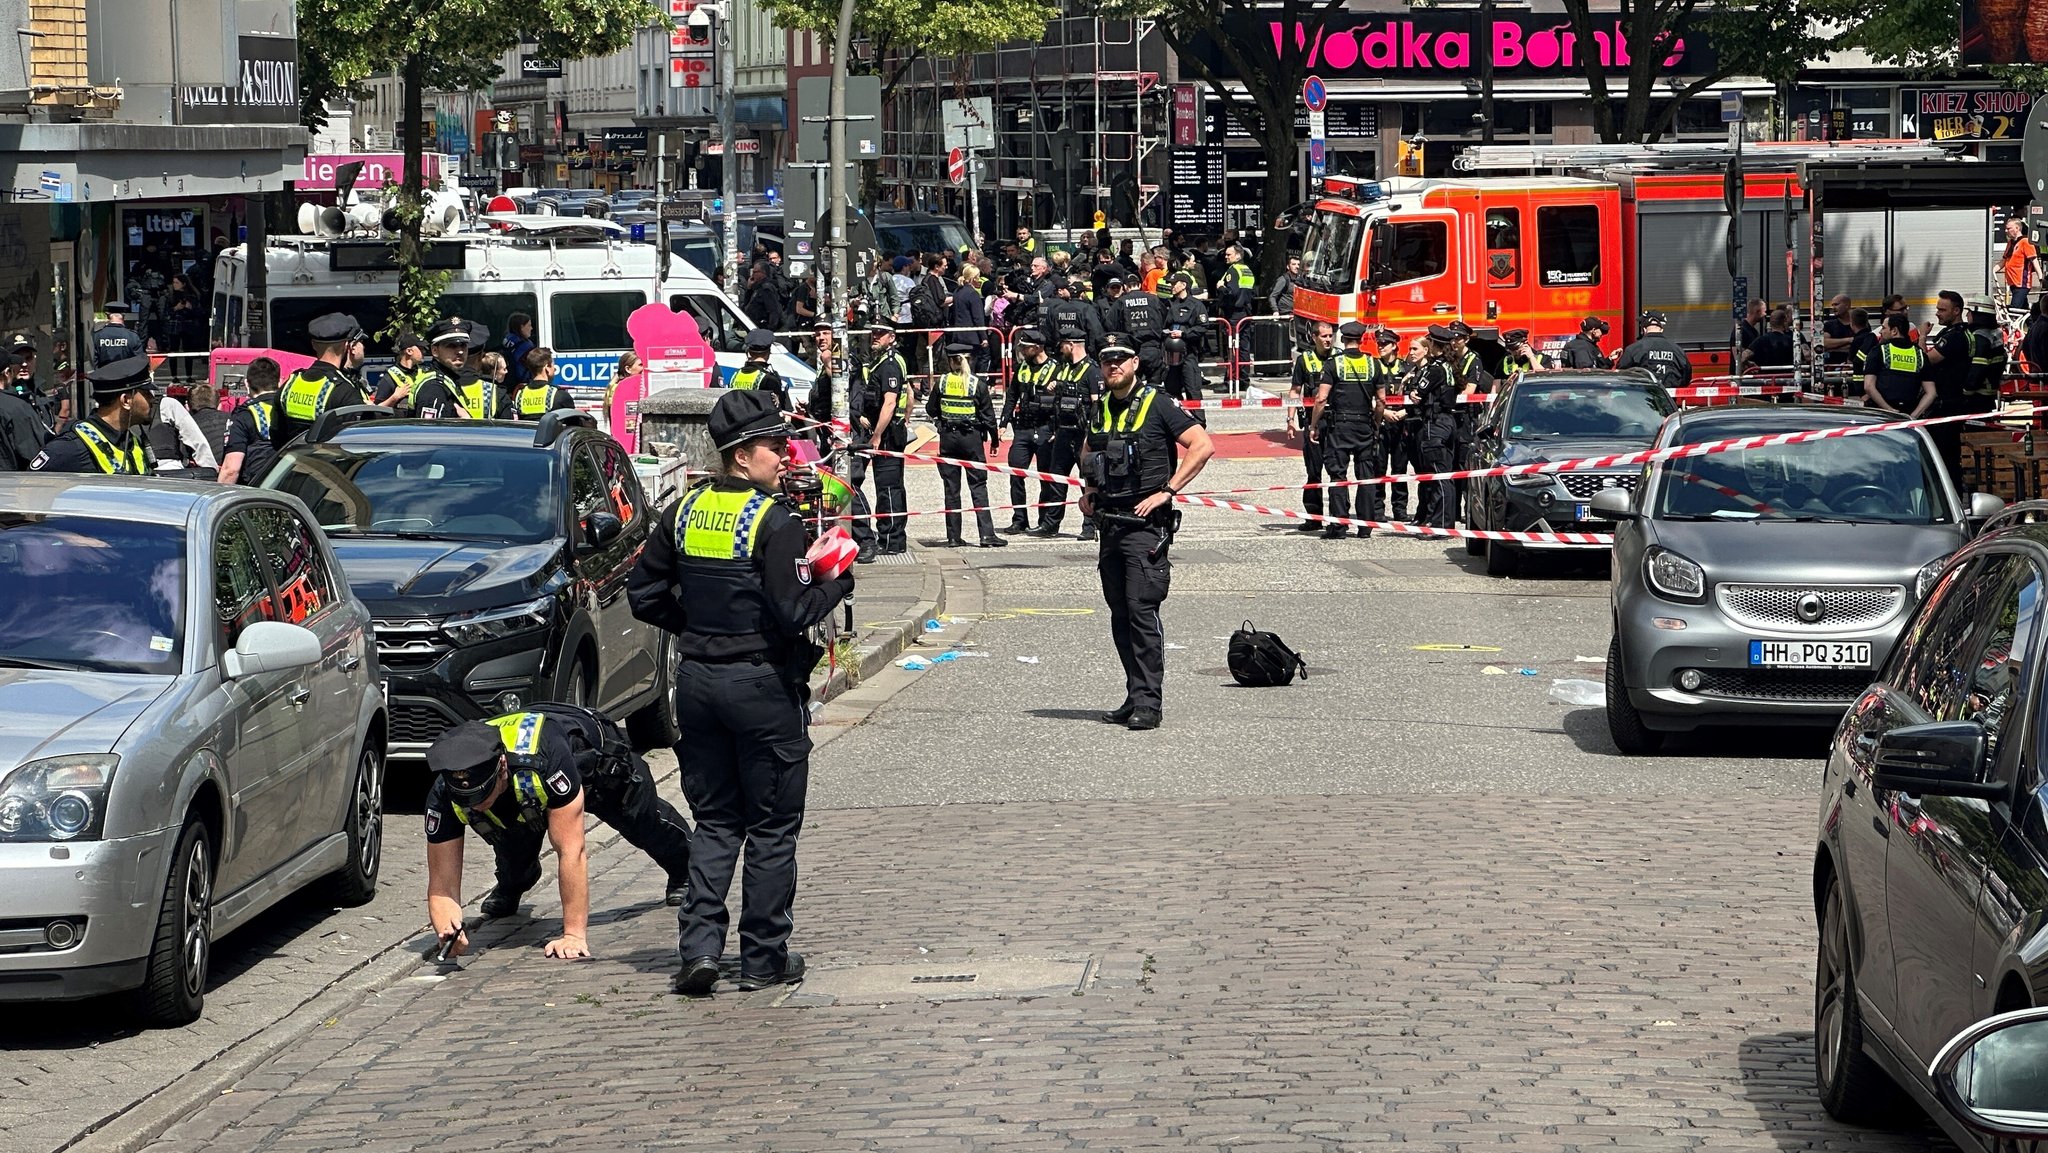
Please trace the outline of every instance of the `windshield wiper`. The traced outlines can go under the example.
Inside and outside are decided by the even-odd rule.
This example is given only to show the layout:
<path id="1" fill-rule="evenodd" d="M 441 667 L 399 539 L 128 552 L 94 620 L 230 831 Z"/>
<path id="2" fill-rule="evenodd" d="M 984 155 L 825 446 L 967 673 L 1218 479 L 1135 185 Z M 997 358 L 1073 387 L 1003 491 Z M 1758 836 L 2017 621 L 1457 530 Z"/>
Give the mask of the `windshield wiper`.
<path id="1" fill-rule="evenodd" d="M 1731 518 L 1707 514 L 1685 513 L 1661 513 L 1654 518 L 1661 521 L 1700 522 L 1722 522 Z"/>
<path id="2" fill-rule="evenodd" d="M 13 667 L 45 670 L 74 671 L 80 668 L 80 664 L 44 660 L 8 655 L 0 655 L 0 667 Z"/>

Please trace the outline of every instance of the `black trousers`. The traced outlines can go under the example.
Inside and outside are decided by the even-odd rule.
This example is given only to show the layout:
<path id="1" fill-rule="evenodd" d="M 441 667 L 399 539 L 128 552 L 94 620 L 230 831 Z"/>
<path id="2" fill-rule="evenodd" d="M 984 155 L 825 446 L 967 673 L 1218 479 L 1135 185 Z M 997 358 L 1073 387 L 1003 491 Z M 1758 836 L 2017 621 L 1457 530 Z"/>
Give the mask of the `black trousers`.
<path id="1" fill-rule="evenodd" d="M 1165 643 L 1159 609 L 1169 593 L 1171 564 L 1168 557 L 1158 552 L 1163 539 L 1158 530 L 1105 523 L 1101 528 L 1098 569 L 1110 619 L 1112 637 L 1126 676 L 1126 703 L 1136 708 L 1159 710 L 1162 705 Z"/>
<path id="2" fill-rule="evenodd" d="M 1301 452 L 1308 487 L 1304 487 L 1302 499 L 1304 511 L 1319 517 L 1324 511 L 1324 490 L 1319 485 L 1325 474 L 1322 443 L 1309 438 L 1305 422 L 1299 435 L 1302 439 Z"/>
<path id="3" fill-rule="evenodd" d="M 1421 459 L 1419 439 L 1420 421 L 1404 420 L 1382 426 L 1381 438 L 1382 442 L 1383 466 L 1386 473 L 1395 474 L 1416 471 Z M 1386 497 L 1392 512 L 1392 520 L 1405 521 L 1409 504 L 1407 483 L 1382 486 L 1388 490 Z"/>
<path id="4" fill-rule="evenodd" d="M 1328 502 L 1332 517 L 1346 518 L 1351 515 L 1353 488 L 1341 483 L 1351 479 L 1378 478 L 1384 470 L 1378 429 L 1366 421 L 1331 419 L 1322 424 L 1323 464 L 1332 484 Z M 1376 520 L 1382 517 L 1383 497 L 1381 484 L 1356 485 L 1359 518 Z"/>
<path id="5" fill-rule="evenodd" d="M 1419 436 L 1423 471 L 1428 472 L 1450 471 L 1455 467 L 1456 431 L 1454 418 L 1447 414 L 1439 414 L 1423 420 Z M 1456 506 L 1455 481 L 1423 481 L 1419 485 L 1417 519 L 1419 523 L 1433 527 L 1454 527 L 1460 511 Z"/>
<path id="6" fill-rule="evenodd" d="M 679 913 L 679 953 L 683 959 L 722 956 L 729 919 L 727 897 L 741 850 L 745 847 L 739 956 L 743 975 L 780 974 L 786 958 L 797 875 L 796 847 L 803 820 L 811 749 L 802 697 L 773 664 L 684 662 L 678 665 L 678 708 L 682 739 L 676 746 L 684 792 L 696 822 L 690 859 L 688 896 Z"/>
<path id="7" fill-rule="evenodd" d="M 1029 426 L 1020 424 L 1014 427 L 1006 461 L 1011 468 L 1033 468 L 1047 472 L 1060 471 L 1054 466 L 1053 429 L 1051 425 Z M 1028 525 L 1027 479 L 1013 474 L 1009 479 L 1010 502 L 1013 506 L 1011 520 L 1013 524 Z M 1048 502 L 1065 499 L 1067 486 L 1041 480 L 1039 486 L 1040 518 L 1051 515 L 1057 524 L 1058 509 Z"/>
<path id="8" fill-rule="evenodd" d="M 1052 431 L 1051 460 L 1049 471 L 1064 475 L 1072 475 L 1078 467 L 1085 434 L 1081 428 L 1055 427 Z M 1057 530 L 1063 522 L 1066 505 L 1050 505 L 1041 511 L 1041 523 Z M 1065 500 L 1069 486 L 1060 484 L 1053 487 L 1052 499 Z"/>
<path id="9" fill-rule="evenodd" d="M 630 776 L 592 776 L 584 780 L 586 810 L 620 833 L 623 840 L 644 852 L 664 870 L 670 888 L 684 886 L 689 878 L 690 845 L 687 824 L 672 804 L 660 797 L 645 760 L 634 754 Z"/>
<path id="10" fill-rule="evenodd" d="M 975 512 L 980 540 L 987 541 L 996 536 L 992 515 L 988 507 L 987 472 L 977 469 L 965 469 L 948 461 L 985 462 L 983 434 L 975 428 L 949 428 L 941 430 L 937 467 L 944 491 L 946 533 L 949 540 L 961 538 L 963 519 L 959 512 L 962 472 L 966 474 L 966 486 Z"/>
<path id="11" fill-rule="evenodd" d="M 1203 387 L 1204 381 L 1200 363 L 1193 355 L 1187 355 L 1179 365 L 1166 364 L 1163 369 L 1163 391 L 1175 400 L 1187 400 L 1200 401 L 1204 399 Z M 1197 409 L 1191 411 L 1197 422 L 1206 426 L 1207 409 Z"/>

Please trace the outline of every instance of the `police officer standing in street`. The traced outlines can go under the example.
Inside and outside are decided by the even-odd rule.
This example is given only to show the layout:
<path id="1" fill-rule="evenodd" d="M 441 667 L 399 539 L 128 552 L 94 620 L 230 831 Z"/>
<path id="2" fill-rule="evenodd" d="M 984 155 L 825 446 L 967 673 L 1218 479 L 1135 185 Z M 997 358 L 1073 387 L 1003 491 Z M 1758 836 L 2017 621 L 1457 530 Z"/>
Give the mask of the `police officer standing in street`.
<path id="1" fill-rule="evenodd" d="M 1642 368 L 1648 370 L 1666 390 L 1688 386 L 1693 375 L 1686 351 L 1665 335 L 1668 320 L 1662 312 L 1648 309 L 1639 316 L 1638 327 L 1641 336 L 1622 350 L 1614 363 L 1617 369 Z"/>
<path id="2" fill-rule="evenodd" d="M 1312 517 L 1295 526 L 1301 532 L 1315 532 L 1323 527 L 1320 520 L 1324 510 L 1324 479 L 1323 448 L 1320 437 L 1312 435 L 1311 411 L 1322 392 L 1332 353 L 1333 329 L 1327 322 L 1316 322 L 1312 328 L 1309 346 L 1294 358 L 1287 397 L 1286 424 L 1289 432 L 1300 435 L 1306 483 L 1303 493 L 1303 508 Z"/>
<path id="3" fill-rule="evenodd" d="M 940 434 L 937 467 L 944 491 L 946 535 L 945 547 L 965 547 L 959 501 L 963 471 L 979 530 L 980 548 L 1003 547 L 1010 543 L 995 534 L 993 517 L 988 505 L 986 471 L 964 468 L 953 461 L 984 463 L 983 443 L 986 439 L 991 449 L 1000 448 L 1000 427 L 994 410 L 992 396 L 985 380 L 972 371 L 970 361 L 976 346 L 966 342 L 954 342 L 945 348 L 951 367 L 927 399 L 927 415 L 936 423 Z"/>
<path id="4" fill-rule="evenodd" d="M 1180 516 L 1170 502 L 1201 473 L 1214 451 L 1207 431 L 1156 389 L 1138 385 L 1136 350 L 1128 336 L 1115 332 L 1106 338 L 1102 354 L 1108 386 L 1091 422 L 1084 451 L 1082 513 L 1102 521 L 1098 568 L 1110 617 L 1111 631 L 1126 676 L 1126 698 L 1118 708 L 1102 715 L 1103 722 L 1141 730 L 1157 729 L 1162 721 L 1165 640 L 1158 610 L 1168 594 L 1171 568 L 1169 550 Z"/>
<path id="5" fill-rule="evenodd" d="M 903 458 L 859 452 L 864 446 L 902 453 L 908 446 L 907 416 L 909 401 L 908 369 L 895 347 L 897 326 L 890 319 L 878 317 L 870 321 L 870 349 L 866 363 L 859 368 L 849 400 L 854 419 L 855 452 L 850 469 L 849 485 L 858 493 L 870 468 L 874 472 L 876 523 L 857 518 L 850 523 L 863 563 L 879 555 L 901 554 L 907 551 L 907 527 L 902 514 L 908 510 Z"/>
<path id="6" fill-rule="evenodd" d="M 534 346 L 523 353 L 525 383 L 511 391 L 508 406 L 511 417 L 524 421 L 538 421 L 547 413 L 553 411 L 574 411 L 577 406 L 569 391 L 555 384 L 556 366 L 552 349 L 544 346 Z"/>
<path id="7" fill-rule="evenodd" d="M 1400 474 L 1414 471 L 1420 464 L 1421 406 L 1412 402 L 1408 394 L 1414 367 L 1399 352 L 1399 333 L 1383 325 L 1376 334 L 1380 369 L 1382 466 L 1386 473 Z M 1393 521 L 1407 522 L 1409 506 L 1409 485 L 1405 482 L 1385 485 L 1385 497 Z"/>
<path id="8" fill-rule="evenodd" d="M 1520 372 L 1541 370 L 1545 367 L 1541 356 L 1532 345 L 1530 330 L 1517 328 L 1508 330 L 1503 334 L 1503 341 L 1507 349 L 1504 371 L 1509 377 Z"/>
<path id="9" fill-rule="evenodd" d="M 292 373 L 281 387 L 279 406 L 272 424 L 272 445 L 281 450 L 308 430 L 320 415 L 332 409 L 365 404 L 364 394 L 352 374 L 364 359 L 364 334 L 353 316 L 332 312 L 314 319 L 308 327 L 309 338 L 317 356 L 315 363 Z"/>
<path id="10" fill-rule="evenodd" d="M 1104 318 L 1107 329 L 1124 333 L 1135 341 L 1139 352 L 1141 382 L 1156 387 L 1162 382 L 1164 365 L 1162 346 L 1166 312 L 1165 303 L 1157 294 L 1136 286 L 1136 282 L 1119 278 L 1111 282 L 1113 305 Z"/>
<path id="11" fill-rule="evenodd" d="M 409 411 L 415 392 L 435 371 L 428 366 L 429 358 L 427 342 L 410 329 L 401 329 L 391 338 L 394 362 L 386 368 L 373 396 L 374 403 L 401 411 Z"/>
<path id="12" fill-rule="evenodd" d="M 268 356 L 254 358 L 247 367 L 244 381 L 251 397 L 230 415 L 221 466 L 216 478 L 218 483 L 256 485 L 261 483 L 277 456 L 271 437 L 280 382 L 280 366 Z"/>
<path id="13" fill-rule="evenodd" d="M 1064 475 L 1072 473 L 1080 461 L 1091 415 L 1105 389 L 1104 373 L 1089 356 L 1087 343 L 1079 338 L 1064 340 L 1061 345 L 1063 359 L 1055 378 L 1053 398 L 1054 431 L 1052 472 Z M 1059 534 L 1065 508 L 1064 503 L 1052 503 L 1042 510 L 1039 528 L 1031 532 L 1032 536 L 1053 537 Z M 1083 515 L 1078 538 L 1083 541 L 1096 539 L 1098 530 L 1093 518 Z M 1067 489 L 1062 484 L 1052 499 L 1064 502 Z"/>
<path id="14" fill-rule="evenodd" d="M 678 717 L 682 735 L 676 747 L 685 794 L 696 818 L 687 898 L 679 917 L 680 969 L 673 988 L 684 995 L 705 996 L 717 982 L 728 917 L 726 898 L 740 850 L 745 843 L 739 988 L 746 990 L 802 979 L 805 962 L 788 945 L 796 877 L 796 843 L 802 825 L 812 743 L 807 731 L 807 677 L 824 650 L 807 635 L 853 592 L 853 577 L 814 572 L 806 560 L 806 534 L 800 517 L 776 500 L 791 428 L 768 396 L 750 389 L 720 396 L 707 427 L 721 460 L 718 476 L 694 487 L 657 521 L 627 587 L 635 616 L 676 635 Z"/>
<path id="15" fill-rule="evenodd" d="M 145 476 L 153 474 L 155 463 L 147 448 L 146 428 L 153 418 L 150 363 L 146 354 L 94 368 L 88 375 L 95 407 L 94 414 L 74 423 L 63 433 L 48 441 L 28 466 L 30 471 Z"/>
<path id="16" fill-rule="evenodd" d="M 106 323 L 92 333 L 91 342 L 92 365 L 100 367 L 146 354 L 146 344 L 137 333 L 125 325 L 132 308 L 124 301 L 116 300 L 104 304 Z"/>
<path id="17" fill-rule="evenodd" d="M 1321 440 L 1324 467 L 1331 484 L 1328 502 L 1333 519 L 1323 533 L 1328 540 L 1345 537 L 1348 527 L 1335 521 L 1351 517 L 1351 487 L 1346 482 L 1353 477 L 1371 482 L 1361 486 L 1357 505 L 1362 519 L 1377 520 L 1382 516 L 1383 495 L 1376 479 L 1383 473 L 1380 433 L 1382 411 L 1378 360 L 1362 348 L 1367 326 L 1353 320 L 1340 328 L 1343 347 L 1330 366 L 1310 412 L 1309 436 Z M 1360 525 L 1356 535 L 1369 539 L 1372 529 Z"/>
<path id="18" fill-rule="evenodd" d="M 1866 405 L 1904 414 L 1917 419 L 1927 414 L 1937 401 L 1937 390 L 1934 376 L 1921 349 L 1912 341 L 1910 321 L 1903 312 L 1885 315 L 1882 324 L 1883 342 L 1870 355 L 1865 366 L 1864 395 Z"/>
<path id="19" fill-rule="evenodd" d="M 1202 303 L 1191 295 L 1196 283 L 1191 273 L 1181 272 L 1168 277 L 1166 281 L 1173 294 L 1165 309 L 1166 339 L 1162 347 L 1164 363 L 1161 385 L 1168 396 L 1175 400 L 1201 401 L 1203 397 L 1203 380 L 1200 359 L 1208 329 L 1208 315 Z M 1206 427 L 1206 412 L 1198 409 L 1192 419 Z"/>
<path id="20" fill-rule="evenodd" d="M 412 391 L 412 402 L 416 415 L 424 419 L 455 419 L 466 415 L 465 390 L 478 379 L 467 363 L 470 346 L 469 326 L 458 318 L 448 318 L 437 323 L 429 329 L 427 339 L 433 362 L 429 373 L 418 379 Z"/>
<path id="21" fill-rule="evenodd" d="M 1046 334 L 1035 328 L 1023 328 L 1016 332 L 1013 343 L 1016 360 L 1014 385 L 1007 390 L 1000 423 L 1011 429 L 1011 443 L 1006 461 L 1010 468 L 1055 472 L 1054 438 L 1055 390 L 1059 365 L 1046 354 Z M 1030 531 L 1025 477 L 1013 474 L 1008 478 L 1012 518 L 1005 532 L 1016 534 Z M 1065 501 L 1067 486 L 1042 479 L 1039 485 L 1040 520 L 1043 524 L 1055 501 Z"/>
<path id="22" fill-rule="evenodd" d="M 1079 296 L 1081 282 L 1077 279 L 1060 279 L 1057 284 L 1058 297 L 1045 309 L 1044 320 L 1053 337 L 1064 345 L 1068 341 L 1078 339 L 1084 343 L 1084 351 L 1091 352 L 1100 346 L 1103 334 L 1101 319 L 1093 305 Z"/>
<path id="23" fill-rule="evenodd" d="M 1556 356 L 1557 367 L 1571 369 L 1603 369 L 1609 367 L 1609 360 L 1599 347 L 1599 342 L 1611 329 L 1606 321 L 1594 316 L 1586 316 L 1582 322 L 1580 332 L 1565 343 Z"/>
<path id="24" fill-rule="evenodd" d="M 770 363 L 775 337 L 771 330 L 756 328 L 749 331 L 746 341 L 746 362 L 730 378 L 729 387 L 736 389 L 756 389 L 764 391 L 775 397 L 779 406 L 786 412 L 791 406 L 786 384 Z"/>
<path id="25" fill-rule="evenodd" d="M 10 387 L 0 388 L 0 472 L 24 471 L 41 453 L 51 434 L 31 402 L 20 395 L 10 380 Z M 0 378 L 10 378 L 21 370 L 18 361 L 11 353 L 0 353 Z"/>
<path id="26" fill-rule="evenodd" d="M 1431 325 L 1424 341 L 1424 359 L 1416 370 L 1410 390 L 1411 404 L 1419 404 L 1422 422 L 1418 437 L 1424 472 L 1451 471 L 1455 466 L 1456 438 L 1456 399 L 1460 391 L 1447 356 L 1455 334 L 1445 326 Z M 1461 513 L 1456 504 L 1454 480 L 1422 482 L 1418 496 L 1417 520 L 1426 526 L 1453 528 Z"/>

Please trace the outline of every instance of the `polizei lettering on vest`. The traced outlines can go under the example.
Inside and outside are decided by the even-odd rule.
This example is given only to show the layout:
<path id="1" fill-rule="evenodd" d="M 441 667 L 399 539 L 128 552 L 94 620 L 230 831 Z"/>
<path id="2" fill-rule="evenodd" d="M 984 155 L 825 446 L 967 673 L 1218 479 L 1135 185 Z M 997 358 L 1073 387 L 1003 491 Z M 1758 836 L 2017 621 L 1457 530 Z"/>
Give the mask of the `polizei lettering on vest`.
<path id="1" fill-rule="evenodd" d="M 716 532 L 730 532 L 736 527 L 737 515 L 734 511 L 692 507 L 688 526 L 693 529 Z"/>

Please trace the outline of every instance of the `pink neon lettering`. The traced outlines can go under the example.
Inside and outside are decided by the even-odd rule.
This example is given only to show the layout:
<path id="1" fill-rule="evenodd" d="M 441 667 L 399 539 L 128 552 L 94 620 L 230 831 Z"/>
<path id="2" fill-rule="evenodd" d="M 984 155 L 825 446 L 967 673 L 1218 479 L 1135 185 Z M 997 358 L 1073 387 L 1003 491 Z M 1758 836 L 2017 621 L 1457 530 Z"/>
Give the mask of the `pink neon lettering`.
<path id="1" fill-rule="evenodd" d="M 1473 58 L 1472 36 L 1462 31 L 1431 31 L 1414 20 L 1390 20 L 1333 29 L 1296 22 L 1292 30 L 1292 52 L 1311 68 L 1321 66 L 1339 72 L 1355 69 L 1415 71 L 1470 68 Z M 1496 68 L 1567 69 L 1576 67 L 1578 42 L 1569 24 L 1527 30 L 1514 21 L 1496 21 L 1482 44 Z M 1626 68 L 1630 60 L 1628 39 L 1620 20 L 1591 34 L 1603 65 Z M 1665 50 L 1664 66 L 1679 67 L 1685 58 L 1684 39 L 1671 35 L 1666 43 L 1654 45 Z M 1268 23 L 1277 59 L 1289 59 L 1288 29 L 1282 22 Z"/>
<path id="2" fill-rule="evenodd" d="M 1392 22 L 1388 23 L 1366 34 L 1361 40 L 1360 60 L 1369 67 L 1376 69 L 1388 69 L 1396 67 L 1398 51 Z"/>
<path id="3" fill-rule="evenodd" d="M 1358 60 L 1358 43 L 1349 32 L 1339 32 L 1329 36 L 1323 43 L 1324 63 L 1334 69 L 1350 69 Z"/>

